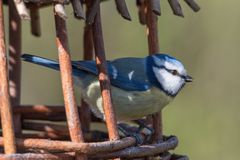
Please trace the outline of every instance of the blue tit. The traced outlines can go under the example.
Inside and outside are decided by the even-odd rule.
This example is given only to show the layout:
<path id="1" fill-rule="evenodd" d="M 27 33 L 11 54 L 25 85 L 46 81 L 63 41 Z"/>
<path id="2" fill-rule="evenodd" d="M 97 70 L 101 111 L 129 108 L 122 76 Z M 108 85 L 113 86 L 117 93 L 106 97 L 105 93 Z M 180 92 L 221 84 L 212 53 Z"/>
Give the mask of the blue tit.
<path id="1" fill-rule="evenodd" d="M 119 121 L 126 121 L 135 120 L 160 111 L 168 104 L 170 103 L 183 87 L 186 83 L 192 81 L 192 77 L 188 75 L 186 70 L 181 62 L 175 58 L 165 54 L 154 54 L 143 58 L 135 58 L 131 57 L 125 58 L 121 58 L 111 61 L 107 61 L 107 67 L 111 85 L 113 106 L 115 110 L 117 119 Z M 89 105 L 94 114 L 98 117 L 104 120 L 105 119 L 101 94 L 98 78 L 98 72 L 95 61 L 72 61 L 72 67 L 74 80 L 74 84 L 80 88 L 82 97 Z M 59 62 L 27 54 L 22 55 L 23 60 L 29 62 L 51 68 L 59 71 Z"/>

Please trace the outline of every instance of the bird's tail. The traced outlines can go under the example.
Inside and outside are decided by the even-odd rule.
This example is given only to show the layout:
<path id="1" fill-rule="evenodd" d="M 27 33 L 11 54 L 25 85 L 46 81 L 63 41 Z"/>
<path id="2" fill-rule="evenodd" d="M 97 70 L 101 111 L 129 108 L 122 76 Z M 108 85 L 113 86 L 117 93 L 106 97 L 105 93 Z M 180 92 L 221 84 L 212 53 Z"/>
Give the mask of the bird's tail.
<path id="1" fill-rule="evenodd" d="M 60 66 L 59 68 L 59 63 L 56 61 L 55 61 L 48 59 L 32 55 L 26 54 L 24 54 L 21 56 L 23 60 L 29 62 L 40 65 L 50 68 L 57 70 L 59 70 Z"/>

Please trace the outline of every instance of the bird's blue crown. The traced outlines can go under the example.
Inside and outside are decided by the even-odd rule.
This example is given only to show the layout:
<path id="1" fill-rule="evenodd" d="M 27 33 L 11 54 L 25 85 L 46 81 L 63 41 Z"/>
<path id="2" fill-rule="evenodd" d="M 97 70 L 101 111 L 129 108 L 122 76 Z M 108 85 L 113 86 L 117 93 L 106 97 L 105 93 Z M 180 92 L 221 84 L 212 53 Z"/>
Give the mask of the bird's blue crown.
<path id="1" fill-rule="evenodd" d="M 152 55 L 147 57 L 147 72 L 149 79 L 150 82 L 162 90 L 167 94 L 171 96 L 175 96 L 185 84 L 185 79 L 183 78 L 187 76 L 187 75 L 186 71 L 182 63 L 178 60 L 177 59 L 166 54 L 154 54 Z"/>

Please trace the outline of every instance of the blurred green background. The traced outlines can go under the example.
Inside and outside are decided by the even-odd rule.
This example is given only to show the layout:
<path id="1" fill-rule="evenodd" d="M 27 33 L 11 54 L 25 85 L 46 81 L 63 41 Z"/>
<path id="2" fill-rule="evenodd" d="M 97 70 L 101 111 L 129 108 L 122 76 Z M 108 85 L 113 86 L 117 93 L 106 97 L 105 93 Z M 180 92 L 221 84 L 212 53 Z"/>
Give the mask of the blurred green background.
<path id="1" fill-rule="evenodd" d="M 239 98 L 240 82 L 240 63 L 238 63 L 240 56 L 240 29 L 240 1 L 234 0 L 223 1 L 215 0 L 208 1 L 202 0 L 197 0 L 201 7 L 200 12 L 194 13 L 182 0 L 181 2 L 185 17 L 184 19 L 173 15 L 167 1 L 161 1 L 162 14 L 159 18 L 159 35 L 161 52 L 169 54 L 176 57 L 182 61 L 190 74 L 194 77 L 194 82 L 186 86 L 170 105 L 164 109 L 163 113 L 164 123 L 164 132 L 167 136 L 173 134 L 178 136 L 180 143 L 175 152 L 189 155 L 192 160 L 208 159 L 217 160 L 234 159 L 238 159 L 239 146 L 240 142 L 240 129 L 239 125 L 240 119 L 239 112 L 240 96 Z M 128 56 L 134 56 L 141 57 L 147 55 L 148 51 L 147 45 L 146 30 L 145 26 L 141 26 L 138 21 L 137 9 L 134 1 L 127 1 L 132 18 L 131 22 L 122 19 L 115 9 L 114 1 L 104 2 L 101 7 L 104 37 L 107 58 L 111 59 Z M 23 63 L 22 80 L 22 104 L 63 104 L 63 101 L 59 73 L 51 70 L 27 63 Z M 52 11 L 52 7 L 40 10 L 41 17 L 42 37 L 40 38 L 33 37 L 30 33 L 30 25 L 28 21 L 23 21 L 23 52 L 50 58 L 57 59 L 57 52 L 55 42 L 55 29 Z M 72 58 L 76 60 L 82 58 L 82 39 L 84 22 L 74 19 L 71 6 L 67 6 L 67 12 L 69 17 L 67 21 L 70 47 Z"/>

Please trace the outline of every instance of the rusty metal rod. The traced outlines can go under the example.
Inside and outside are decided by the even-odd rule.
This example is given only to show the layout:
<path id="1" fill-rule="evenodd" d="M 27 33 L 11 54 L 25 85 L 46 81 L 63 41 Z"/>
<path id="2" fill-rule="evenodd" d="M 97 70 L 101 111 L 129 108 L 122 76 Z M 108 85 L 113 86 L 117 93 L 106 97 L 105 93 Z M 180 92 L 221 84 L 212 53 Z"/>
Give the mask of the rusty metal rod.
<path id="1" fill-rule="evenodd" d="M 3 6 L 3 1 L 1 0 L 0 3 L 0 79 L 1 83 L 0 88 L 0 98 L 1 118 L 2 126 L 4 141 L 4 150 L 6 154 L 9 154 L 16 153 L 16 149 L 14 131 L 13 121 L 11 104 L 10 103 L 9 89 L 8 76 L 7 57 L 5 45 L 4 23 Z"/>
<path id="2" fill-rule="evenodd" d="M 31 31 L 32 35 L 37 36 L 35 37 L 40 37 L 41 35 L 40 19 L 40 16 L 38 7 L 32 7 L 28 8 L 30 9 L 31 25 Z"/>
<path id="3" fill-rule="evenodd" d="M 85 16 L 82 5 L 81 0 L 71 0 L 72 5 L 74 12 L 75 17 L 79 19 L 85 19 Z"/>
<path id="4" fill-rule="evenodd" d="M 51 6 L 55 4 L 55 3 L 64 4 L 62 5 L 67 5 L 71 2 L 67 0 L 38 0 L 34 1 L 30 0 L 32 2 L 26 2 L 25 0 L 26 7 L 29 9 L 33 8 L 37 8 L 39 9 Z"/>
<path id="5" fill-rule="evenodd" d="M 39 105 L 22 105 L 20 106 L 14 106 L 13 111 L 15 113 L 48 113 L 46 114 L 55 113 L 60 113 L 65 112 L 65 110 L 64 106 L 55 106 Z"/>
<path id="6" fill-rule="evenodd" d="M 43 131 L 48 133 L 52 133 L 62 136 L 69 136 L 69 131 L 66 125 L 55 124 L 51 124 L 44 122 L 46 123 L 40 122 L 36 122 L 24 121 L 23 124 L 23 129 L 33 130 L 38 131 Z"/>
<path id="7" fill-rule="evenodd" d="M 145 25 L 146 23 L 146 6 L 144 2 L 146 0 L 138 0 L 136 1 L 137 3 L 136 4 L 138 8 L 138 16 L 140 24 Z"/>
<path id="8" fill-rule="evenodd" d="M 98 3 L 97 7 L 97 11 L 94 22 L 92 26 L 93 32 L 93 39 L 95 50 L 96 59 L 96 63 L 99 74 L 99 79 L 102 96 L 103 101 L 103 105 L 107 127 L 109 135 L 110 140 L 114 140 L 119 139 L 119 135 L 118 132 L 116 119 L 113 106 L 112 105 L 110 82 L 107 71 L 107 66 L 106 62 L 104 45 L 102 29 L 100 13 L 100 4 Z"/>
<path id="9" fill-rule="evenodd" d="M 66 121 L 66 115 L 63 111 L 63 113 L 49 113 L 51 114 L 45 113 L 29 113 L 31 114 L 27 113 L 21 114 L 22 119 L 27 120 L 40 120 L 55 121 Z"/>
<path id="10" fill-rule="evenodd" d="M 94 53 L 94 49 L 92 35 L 92 26 L 88 24 L 85 22 L 84 30 L 83 41 L 83 59 L 86 60 L 92 60 L 93 58 Z M 83 122 L 84 122 L 82 126 L 84 132 L 88 132 L 90 130 L 91 116 L 91 112 L 89 107 L 87 103 L 82 99 L 81 102 L 81 106 L 79 109 L 80 117 L 80 121 Z M 89 0 L 87 1 L 86 2 L 86 15 L 88 15 L 90 11 L 91 4 Z"/>
<path id="11" fill-rule="evenodd" d="M 83 50 L 84 56 L 83 54 L 83 59 L 86 60 L 92 60 L 94 55 L 94 47 L 93 40 L 92 29 L 92 25 L 90 25 L 86 22 L 84 28 L 83 46 L 84 47 Z M 92 3 L 91 0 L 87 0 L 86 3 L 86 15 L 89 15 L 91 11 L 92 13 L 91 6 L 92 6 L 91 3 Z"/>
<path id="12" fill-rule="evenodd" d="M 71 139 L 75 142 L 83 142 L 83 134 L 82 134 L 80 126 L 81 126 L 78 115 L 78 111 L 75 98 L 74 95 L 73 88 L 72 71 L 71 64 L 71 60 L 69 51 L 67 33 L 66 24 L 65 20 L 60 17 L 59 15 L 55 14 L 56 33 L 57 37 L 56 40 L 58 48 L 58 52 L 60 68 L 61 73 L 62 85 L 63 93 L 64 97 L 65 107 L 67 118 Z"/>
<path id="13" fill-rule="evenodd" d="M 161 14 L 160 0 L 150 0 L 151 2 L 152 10 L 155 14 L 160 16 Z"/>
<path id="14" fill-rule="evenodd" d="M 65 105 L 66 114 L 71 140 L 74 142 L 84 142 L 84 139 L 83 134 L 81 129 L 81 125 L 78 114 L 78 110 L 75 99 L 74 94 L 72 74 L 71 61 L 68 43 L 67 31 L 65 19 L 63 19 L 60 15 L 55 13 L 55 17 L 56 35 L 56 40 L 58 49 L 58 53 L 60 69 L 62 84 L 63 93 Z M 77 159 L 85 159 L 87 158 L 83 155 L 79 155 L 78 157 L 77 155 Z M 57 4 L 55 5 L 59 5 L 61 4 Z"/>
<path id="15" fill-rule="evenodd" d="M 145 0 L 147 8 L 146 16 L 147 20 L 147 28 L 148 44 L 149 54 L 159 53 L 159 48 L 158 35 L 158 31 L 157 16 L 155 15 L 154 14 L 152 10 L 153 9 L 152 5 L 153 4 L 149 2 L 151 1 Z"/>
<path id="16" fill-rule="evenodd" d="M 62 113 L 34 113 L 28 114 L 30 113 L 24 113 L 20 116 L 22 116 L 22 119 L 26 119 L 39 120 L 57 121 L 66 121 L 66 115 L 63 111 Z M 102 119 L 100 119 L 96 117 L 95 116 L 95 115 L 91 113 L 90 116 L 91 116 L 90 119 L 91 117 L 91 122 L 103 122 Z M 80 114 L 81 109 L 79 109 L 79 116 L 81 116 L 81 112 Z"/>
<path id="17" fill-rule="evenodd" d="M 160 49 L 159 48 L 158 35 L 158 31 L 157 16 L 152 12 L 153 8 L 152 3 L 148 0 L 146 0 L 147 11 L 146 15 L 147 23 L 147 29 L 148 43 L 149 53 L 150 55 L 155 53 L 159 53 Z M 162 116 L 161 112 L 160 112 L 153 115 L 153 127 L 155 131 L 153 137 L 153 141 L 155 141 L 155 142 L 162 139 Z"/>
<path id="18" fill-rule="evenodd" d="M 22 134 L 22 138 L 27 138 L 40 139 L 44 139 L 59 140 L 65 140 L 70 141 L 70 137 L 69 135 L 67 136 L 60 135 L 54 132 L 40 132 L 38 133 L 26 133 Z"/>
<path id="19" fill-rule="evenodd" d="M 13 113 L 15 114 L 19 113 L 21 114 L 23 119 L 33 119 L 57 121 L 65 121 L 66 119 L 65 110 L 64 106 L 54 106 L 36 105 L 20 105 L 22 106 L 17 106 L 13 107 Z M 92 123 L 93 122 L 101 122 L 102 120 L 98 118 L 93 114 L 91 113 L 90 115 Z M 79 108 L 79 115 L 82 106 L 77 108 Z"/>
<path id="20" fill-rule="evenodd" d="M 125 0 L 115 0 L 116 6 L 118 11 L 123 18 L 127 20 L 131 21 L 131 17 L 126 4 Z"/>
<path id="21" fill-rule="evenodd" d="M 36 153 L 32 153 L 14 154 L 7 155 L 3 154 L 0 154 L 0 159 L 9 160 L 15 160 L 32 159 L 40 159 L 57 160 L 74 160 L 74 156 L 75 156 L 74 152 L 68 152 L 64 153 L 57 153 L 53 154 L 49 153 L 41 153 L 43 154 Z M 188 160 L 190 159 L 186 156 L 177 155 L 173 154 L 174 155 L 169 155 L 169 157 L 162 160 Z M 101 154 L 100 156 L 95 156 L 98 158 L 100 158 Z M 106 155 L 105 157 L 107 157 Z"/>
<path id="22" fill-rule="evenodd" d="M 173 149 L 178 146 L 178 141 L 177 137 L 172 136 L 165 141 L 161 143 L 152 144 L 150 145 L 146 145 L 135 147 L 131 147 L 118 151 L 110 153 L 103 153 L 95 155 L 91 155 L 90 157 L 92 158 L 96 158 L 100 159 L 102 158 L 106 159 L 119 157 L 122 158 L 127 159 L 144 157 L 157 155 L 163 152 Z"/>
<path id="23" fill-rule="evenodd" d="M 199 5 L 193 0 L 184 0 L 188 5 L 194 12 L 198 12 L 200 9 Z"/>
<path id="24" fill-rule="evenodd" d="M 30 16 L 27 10 L 27 8 L 24 2 L 22 1 L 24 0 L 14 0 L 15 5 L 19 15 L 21 18 L 22 19 L 26 20 L 30 20 Z"/>
<path id="25" fill-rule="evenodd" d="M 26 4 L 30 3 L 39 4 L 51 4 L 55 3 L 68 4 L 70 3 L 70 0 L 23 0 Z"/>
<path id="26" fill-rule="evenodd" d="M 66 20 L 68 17 L 65 10 L 64 5 L 57 3 L 59 4 L 55 4 L 54 7 L 55 14 L 56 14 L 63 19 Z"/>
<path id="27" fill-rule="evenodd" d="M 47 132 L 39 131 L 41 132 L 33 133 L 26 133 L 22 134 L 22 138 L 32 138 L 43 139 L 60 140 L 65 140 L 69 141 L 70 139 L 70 138 L 69 134 L 63 135 L 61 135 L 56 132 Z M 86 142 L 96 142 L 106 140 L 108 136 L 107 133 L 99 131 L 90 131 L 92 132 L 88 132 L 84 133 L 84 138 Z M 23 129 L 25 129 L 24 122 L 23 124 Z M 31 126 L 29 127 L 30 129 L 31 127 Z M 31 129 L 29 130 L 32 131 Z M 52 129 L 54 129 L 53 127 Z"/>
<path id="28" fill-rule="evenodd" d="M 14 106 L 19 106 L 20 104 L 21 90 L 21 57 L 20 59 L 21 53 L 21 20 L 19 16 L 15 5 L 13 1 L 14 0 L 10 0 L 8 1 L 9 7 L 9 43 L 8 47 L 9 53 L 9 90 L 11 105 Z M 20 136 L 21 134 L 21 116 L 18 112 L 18 114 L 14 114 L 13 118 L 14 122 L 15 130 L 16 135 Z"/>
<path id="29" fill-rule="evenodd" d="M 43 159 L 52 160 L 74 160 L 75 158 L 74 159 L 75 154 L 72 152 L 68 153 L 57 153 L 53 154 L 49 153 L 29 153 L 15 154 L 11 154 L 7 155 L 3 154 L 0 154 L 0 159 L 3 160 L 27 160 L 25 159 L 30 160 L 41 160 L 39 159 L 45 160 Z"/>
<path id="30" fill-rule="evenodd" d="M 184 15 L 182 11 L 182 9 L 179 3 L 179 0 L 168 0 L 169 3 L 174 15 L 181 16 L 179 17 L 184 17 Z"/>
<path id="31" fill-rule="evenodd" d="M 89 13 L 87 13 L 87 17 L 86 21 L 88 24 L 92 24 L 93 23 L 98 10 L 98 5 L 100 4 L 100 0 L 92 0 L 94 1 L 91 0 L 91 7 L 89 9 Z"/>
<path id="32" fill-rule="evenodd" d="M 102 152 L 106 152 L 119 150 L 122 149 L 135 145 L 136 141 L 135 138 L 129 137 L 120 140 L 110 141 L 99 142 L 85 143 L 80 143 L 65 141 L 61 141 L 42 139 L 30 139 L 32 138 L 22 139 L 16 138 L 16 144 L 19 148 L 28 149 L 45 149 L 49 151 L 55 151 L 78 152 L 89 155 L 98 153 Z M 0 146 L 3 146 L 3 139 L 4 138 L 0 137 Z"/>

